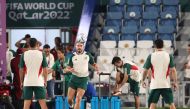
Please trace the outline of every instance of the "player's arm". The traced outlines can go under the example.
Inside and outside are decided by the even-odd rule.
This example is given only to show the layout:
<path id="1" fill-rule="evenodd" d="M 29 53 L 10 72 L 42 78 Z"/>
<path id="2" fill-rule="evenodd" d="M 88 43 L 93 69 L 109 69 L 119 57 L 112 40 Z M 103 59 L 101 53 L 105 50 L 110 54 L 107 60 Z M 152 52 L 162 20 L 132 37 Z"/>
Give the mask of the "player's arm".
<path id="1" fill-rule="evenodd" d="M 24 64 L 25 66 L 24 58 L 24 54 L 22 54 L 20 59 L 19 68 L 20 79 L 21 87 L 23 86 L 24 78 Z"/>
<path id="2" fill-rule="evenodd" d="M 43 68 L 43 74 L 45 86 L 47 85 L 47 77 L 48 73 L 47 68 L 48 64 L 47 63 L 45 54 L 43 54 L 42 66 Z"/>
<path id="3" fill-rule="evenodd" d="M 174 63 L 174 59 L 172 55 L 170 55 L 170 64 L 169 65 L 171 73 L 171 78 L 173 81 L 173 85 L 175 91 L 177 87 L 177 73 Z"/>
<path id="4" fill-rule="evenodd" d="M 142 85 L 145 89 L 146 85 L 145 80 L 147 77 L 149 70 L 151 66 L 151 56 L 150 54 L 147 58 L 145 63 L 143 67 L 144 68 L 142 82 L 141 80 L 142 83 Z"/>
<path id="5" fill-rule="evenodd" d="M 15 46 L 19 48 L 20 46 L 21 41 L 26 39 L 25 38 L 25 37 L 21 39 L 15 43 Z"/>

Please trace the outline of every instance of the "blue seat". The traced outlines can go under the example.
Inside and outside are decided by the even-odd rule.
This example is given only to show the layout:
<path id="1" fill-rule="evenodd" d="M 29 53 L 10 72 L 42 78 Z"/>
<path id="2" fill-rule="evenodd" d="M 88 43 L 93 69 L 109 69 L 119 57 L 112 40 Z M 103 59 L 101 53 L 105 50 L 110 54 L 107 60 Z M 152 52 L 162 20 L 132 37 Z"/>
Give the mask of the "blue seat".
<path id="1" fill-rule="evenodd" d="M 176 27 L 177 25 L 177 20 L 175 19 L 161 19 L 160 21 L 160 25 L 170 25 Z"/>
<path id="2" fill-rule="evenodd" d="M 146 7 L 145 5 L 145 10 L 146 12 L 150 12 L 154 13 L 157 12 L 155 13 L 160 13 L 161 9 L 160 10 L 160 6 L 152 5 L 147 5 Z"/>
<path id="3" fill-rule="evenodd" d="M 155 36 L 157 35 L 154 34 L 141 34 L 138 36 L 138 40 L 155 40 Z"/>
<path id="4" fill-rule="evenodd" d="M 108 8 L 108 12 L 124 12 L 125 11 L 125 7 L 121 5 L 116 5 L 112 6 L 109 6 Z"/>
<path id="5" fill-rule="evenodd" d="M 140 29 L 140 33 L 156 33 L 157 31 L 156 27 L 155 26 L 147 25 L 145 26 L 141 26 Z"/>
<path id="6" fill-rule="evenodd" d="M 137 39 L 137 34 L 123 34 L 120 36 L 120 40 L 132 40 L 136 41 Z"/>
<path id="7" fill-rule="evenodd" d="M 106 20 L 105 25 L 108 26 L 117 26 L 121 27 L 122 25 L 122 21 L 117 19 L 118 20 Z"/>
<path id="8" fill-rule="evenodd" d="M 139 26 L 135 25 L 128 26 L 130 25 L 126 26 L 123 26 L 121 30 L 121 33 L 126 34 L 136 34 L 138 31 L 138 27 Z"/>
<path id="9" fill-rule="evenodd" d="M 106 34 L 116 34 L 120 32 L 120 27 L 118 26 L 105 26 L 103 29 L 103 33 Z"/>
<path id="10" fill-rule="evenodd" d="M 107 19 L 122 19 L 123 17 L 123 16 L 122 12 L 107 12 L 106 20 Z"/>
<path id="11" fill-rule="evenodd" d="M 127 12 L 124 14 L 124 18 L 127 19 L 140 19 L 141 17 L 141 13 L 138 11 L 134 12 Z"/>
<path id="12" fill-rule="evenodd" d="M 159 17 L 159 13 L 157 11 L 151 12 L 153 11 L 147 11 L 143 12 L 143 13 L 142 17 L 143 15 L 143 19 L 157 19 Z"/>
<path id="13" fill-rule="evenodd" d="M 168 11 L 175 12 L 177 15 L 179 11 L 179 7 L 177 6 L 167 6 L 167 5 L 163 7 L 163 12 Z"/>
<path id="14" fill-rule="evenodd" d="M 158 24 L 157 21 L 157 19 L 155 20 L 144 19 L 143 21 L 142 19 L 142 26 L 154 26 L 156 28 Z"/>
<path id="15" fill-rule="evenodd" d="M 109 5 L 125 5 L 126 1 L 124 0 L 116 0 L 118 1 L 114 0 L 110 0 Z"/>
<path id="16" fill-rule="evenodd" d="M 142 5 L 143 4 L 143 0 L 127 0 L 127 5 Z"/>
<path id="17" fill-rule="evenodd" d="M 163 5 L 178 5 L 179 4 L 179 0 L 163 0 Z"/>
<path id="18" fill-rule="evenodd" d="M 155 1 L 151 0 L 145 0 L 145 5 L 161 5 L 162 1 L 160 0 L 153 0 Z"/>
<path id="19" fill-rule="evenodd" d="M 173 41 L 175 36 L 173 35 L 175 34 L 170 33 L 172 34 L 158 34 L 158 38 L 159 38 L 163 40 L 169 40 Z"/>
<path id="20" fill-rule="evenodd" d="M 126 26 L 137 25 L 135 26 L 140 26 L 140 20 L 136 19 L 128 19 L 124 21 L 124 25 Z"/>
<path id="21" fill-rule="evenodd" d="M 132 6 L 131 5 L 127 6 L 126 10 L 127 8 L 126 12 L 133 12 L 137 13 L 138 12 L 142 13 L 143 11 L 143 10 L 142 6 Z"/>
<path id="22" fill-rule="evenodd" d="M 158 28 L 158 33 L 159 33 L 163 34 L 161 33 L 166 34 L 171 34 L 172 32 L 172 35 L 175 31 L 175 27 L 171 25 L 159 25 Z"/>
<path id="23" fill-rule="evenodd" d="M 119 34 L 104 34 L 102 37 L 103 42 L 104 41 L 108 40 L 113 41 L 111 40 L 115 41 L 119 41 Z"/>
<path id="24" fill-rule="evenodd" d="M 176 19 L 178 16 L 176 12 L 172 11 L 168 10 L 170 11 L 165 11 L 160 13 L 160 15 L 161 19 Z"/>

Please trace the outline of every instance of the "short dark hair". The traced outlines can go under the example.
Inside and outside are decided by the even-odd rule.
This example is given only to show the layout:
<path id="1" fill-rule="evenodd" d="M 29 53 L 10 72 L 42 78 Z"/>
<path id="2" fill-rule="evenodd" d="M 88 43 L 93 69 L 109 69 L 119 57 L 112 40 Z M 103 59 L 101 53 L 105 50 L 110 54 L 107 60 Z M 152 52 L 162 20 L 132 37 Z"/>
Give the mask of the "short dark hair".
<path id="1" fill-rule="evenodd" d="M 46 43 L 43 47 L 43 49 L 49 49 L 51 47 L 47 44 Z"/>
<path id="2" fill-rule="evenodd" d="M 154 41 L 156 49 L 157 48 L 163 48 L 164 44 L 163 40 L 162 39 L 158 39 Z"/>
<path id="3" fill-rule="evenodd" d="M 61 38 L 59 37 L 55 37 L 54 41 L 55 40 L 56 41 L 57 40 L 60 44 L 61 42 Z"/>
<path id="4" fill-rule="evenodd" d="M 30 34 L 26 34 L 25 37 L 26 38 L 31 38 Z"/>
<path id="5" fill-rule="evenodd" d="M 59 51 L 64 54 L 64 50 L 62 48 L 58 48 L 57 51 Z"/>
<path id="6" fill-rule="evenodd" d="M 190 47 L 190 44 L 188 44 L 188 47 Z"/>
<path id="7" fill-rule="evenodd" d="M 30 38 L 29 45 L 30 43 L 30 47 L 34 48 L 37 44 L 37 39 L 35 38 Z"/>
<path id="8" fill-rule="evenodd" d="M 114 63 L 121 61 L 121 58 L 116 56 L 112 59 L 112 64 L 116 64 Z"/>

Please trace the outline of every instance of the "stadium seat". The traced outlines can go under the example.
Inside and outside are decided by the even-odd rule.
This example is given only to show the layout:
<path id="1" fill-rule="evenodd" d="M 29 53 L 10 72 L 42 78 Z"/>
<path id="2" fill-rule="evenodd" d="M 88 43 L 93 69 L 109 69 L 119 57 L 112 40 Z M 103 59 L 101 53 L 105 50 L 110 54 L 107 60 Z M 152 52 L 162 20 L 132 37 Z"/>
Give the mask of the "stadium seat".
<path id="1" fill-rule="evenodd" d="M 175 27 L 174 27 L 171 25 L 159 25 L 158 28 L 158 33 L 170 34 L 175 32 Z"/>
<path id="2" fill-rule="evenodd" d="M 121 33 L 124 34 L 136 34 L 138 31 L 138 26 L 136 25 L 131 25 L 129 26 L 128 24 L 127 26 L 123 26 L 121 29 Z"/>
<path id="3" fill-rule="evenodd" d="M 120 40 L 118 43 L 118 48 L 134 48 L 135 46 L 135 41 L 133 40 Z"/>
<path id="4" fill-rule="evenodd" d="M 160 25 L 167 25 L 174 26 L 176 29 L 177 23 L 177 19 L 161 19 L 160 21 Z"/>
<path id="5" fill-rule="evenodd" d="M 121 27 L 122 25 L 122 21 L 120 20 L 106 20 L 105 25 L 106 26 L 117 26 Z"/>
<path id="6" fill-rule="evenodd" d="M 126 3 L 126 1 L 124 0 L 110 0 L 109 5 L 125 5 Z"/>
<path id="7" fill-rule="evenodd" d="M 144 25 L 146 26 L 141 26 L 140 29 L 140 33 L 156 33 L 157 31 L 157 30 L 155 26 L 156 25 Z"/>
<path id="8" fill-rule="evenodd" d="M 118 48 L 118 56 L 122 58 L 123 60 L 127 60 L 132 61 L 134 57 L 135 53 L 135 49 L 133 48 Z"/>
<path id="9" fill-rule="evenodd" d="M 138 40 L 137 43 L 137 48 L 146 48 L 147 49 L 148 48 L 152 48 L 153 46 L 153 40 Z"/>
<path id="10" fill-rule="evenodd" d="M 118 26 L 105 26 L 103 29 L 103 33 L 106 34 L 118 34 L 120 31 L 120 27 Z"/>
<path id="11" fill-rule="evenodd" d="M 108 73 L 112 73 L 110 72 L 114 71 L 114 67 L 111 63 L 113 58 L 113 56 L 98 56 L 97 59 L 97 64 L 99 67 L 99 72 Z M 105 76 L 104 78 L 102 75 L 101 79 L 103 79 L 100 81 L 108 81 L 109 77 L 110 76 Z M 97 74 L 97 80 L 99 78 Z"/>
<path id="12" fill-rule="evenodd" d="M 116 56 L 117 54 L 117 50 L 116 45 L 117 47 L 116 42 L 117 41 L 101 41 L 100 44 L 100 56 Z"/>
<path id="13" fill-rule="evenodd" d="M 112 6 L 109 6 L 108 8 L 108 12 L 124 12 L 125 10 L 125 6 L 121 5 L 116 5 Z"/>
<path id="14" fill-rule="evenodd" d="M 164 11 L 160 13 L 161 20 L 162 19 L 176 19 L 178 16 L 176 12 L 172 11 Z"/>
<path id="15" fill-rule="evenodd" d="M 143 4 L 143 0 L 127 0 L 127 5 L 142 5 Z"/>
<path id="16" fill-rule="evenodd" d="M 117 44 L 116 46 L 116 41 L 100 41 L 100 48 L 116 48 Z"/>
<path id="17" fill-rule="evenodd" d="M 105 41 L 119 41 L 119 34 L 105 34 L 102 36 L 102 40 Z"/>
<path id="18" fill-rule="evenodd" d="M 145 8 L 145 10 L 143 11 L 147 12 L 156 13 L 160 13 L 161 9 L 160 10 L 160 6 L 152 5 L 146 5 Z"/>
<path id="19" fill-rule="evenodd" d="M 158 34 L 158 38 L 162 39 L 163 40 L 169 40 L 173 41 L 175 39 L 175 35 L 171 33 L 172 34 Z"/>
<path id="20" fill-rule="evenodd" d="M 138 39 L 139 40 L 146 40 L 151 41 L 155 40 L 155 36 L 157 36 L 153 33 L 149 33 L 145 34 L 139 34 Z"/>
<path id="21" fill-rule="evenodd" d="M 162 4 L 162 0 L 145 0 L 145 5 L 156 5 L 160 6 Z"/>
<path id="22" fill-rule="evenodd" d="M 142 6 L 136 6 L 132 5 L 134 6 L 130 5 L 128 6 L 127 7 L 126 13 L 127 12 L 133 12 L 137 13 L 138 12 L 142 13 L 143 11 L 143 10 Z"/>
<path id="23" fill-rule="evenodd" d="M 119 12 L 107 12 L 106 20 L 107 19 L 122 19 L 123 17 L 123 15 L 121 11 Z"/>
<path id="24" fill-rule="evenodd" d="M 156 18 L 156 20 L 143 19 L 141 22 L 141 25 L 145 27 L 151 26 L 152 27 L 157 28 L 158 23 Z"/>
<path id="25" fill-rule="evenodd" d="M 124 18 L 127 19 L 140 19 L 141 17 L 141 13 L 137 11 L 135 12 L 127 12 L 124 14 Z"/>
<path id="26" fill-rule="evenodd" d="M 179 0 L 163 0 L 163 5 L 178 5 L 179 4 Z"/>
<path id="27" fill-rule="evenodd" d="M 129 19 L 124 21 L 124 26 L 130 26 L 134 25 L 135 27 L 135 25 L 139 27 L 140 25 L 140 20 L 138 19 Z"/>
<path id="28" fill-rule="evenodd" d="M 121 34 L 120 39 L 121 40 L 131 40 L 136 41 L 137 39 L 137 34 Z"/>
<path id="29" fill-rule="evenodd" d="M 144 11 L 142 17 L 143 15 L 143 19 L 158 19 L 159 15 L 160 14 L 156 12 L 158 11 L 152 11 L 154 12 L 149 11 L 145 11 L 145 13 Z"/>
<path id="30" fill-rule="evenodd" d="M 168 11 L 170 11 L 176 14 L 180 13 L 179 12 L 179 7 L 177 6 L 164 6 L 163 8 L 163 12 Z"/>

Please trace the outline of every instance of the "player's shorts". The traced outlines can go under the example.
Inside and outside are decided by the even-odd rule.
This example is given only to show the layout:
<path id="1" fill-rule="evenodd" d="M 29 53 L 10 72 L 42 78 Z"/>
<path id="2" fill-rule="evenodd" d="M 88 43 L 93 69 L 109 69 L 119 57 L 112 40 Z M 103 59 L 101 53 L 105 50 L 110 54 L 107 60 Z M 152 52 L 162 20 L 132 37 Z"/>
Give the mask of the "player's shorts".
<path id="1" fill-rule="evenodd" d="M 26 100 L 31 100 L 33 97 L 33 92 L 35 96 L 35 99 L 40 100 L 41 99 L 45 99 L 46 97 L 46 91 L 45 87 L 41 86 L 24 86 L 23 89 L 23 99 Z"/>
<path id="2" fill-rule="evenodd" d="M 128 81 L 127 81 L 130 85 L 130 90 L 135 96 L 139 96 L 140 87 L 139 86 L 139 82 L 135 82 L 137 81 L 131 79 L 129 75 Z"/>
<path id="3" fill-rule="evenodd" d="M 162 96 L 165 102 L 165 103 L 169 104 L 173 103 L 173 96 L 172 89 L 170 88 L 164 88 L 160 89 L 152 89 L 150 92 L 149 98 L 148 101 L 149 104 L 153 103 L 157 103 L 160 97 L 160 94 Z"/>
<path id="4" fill-rule="evenodd" d="M 73 89 L 77 90 L 77 88 L 80 88 L 86 90 L 87 89 L 88 81 L 88 77 L 79 77 L 75 75 L 72 75 L 69 85 L 69 87 L 73 88 Z"/>

